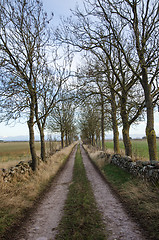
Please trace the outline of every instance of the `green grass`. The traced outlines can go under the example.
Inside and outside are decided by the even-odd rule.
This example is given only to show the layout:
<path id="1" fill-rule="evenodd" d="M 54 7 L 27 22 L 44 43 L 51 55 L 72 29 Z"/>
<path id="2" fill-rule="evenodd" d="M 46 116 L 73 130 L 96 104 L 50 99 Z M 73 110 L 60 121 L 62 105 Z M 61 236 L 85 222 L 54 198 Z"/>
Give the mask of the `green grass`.
<path id="1" fill-rule="evenodd" d="M 9 209 L 5 209 L 5 210 L 0 208 L 0 236 L 4 231 L 4 229 L 6 229 L 13 224 L 15 219 L 15 215 L 11 213 L 11 209 L 7 208 Z"/>
<path id="2" fill-rule="evenodd" d="M 133 178 L 132 177 L 128 172 L 124 171 L 117 167 L 113 165 L 109 164 L 107 165 L 105 165 L 103 169 L 102 169 L 106 175 L 109 180 L 110 181 L 114 184 L 120 188 L 125 184 L 130 181 L 132 181 Z"/>
<path id="3" fill-rule="evenodd" d="M 107 164 L 101 169 L 105 176 L 108 181 L 114 189 L 115 189 L 126 206 L 128 211 L 135 217 L 135 220 L 138 219 L 138 221 L 141 225 L 147 234 L 148 235 L 148 239 L 159 240 L 159 227 L 158 229 L 159 223 L 159 188 L 152 185 L 137 178 L 133 177 L 128 173 L 121 169 L 116 166 L 109 164 Z"/>
<path id="4" fill-rule="evenodd" d="M 149 155 L 148 150 L 147 140 L 143 139 L 145 140 L 132 140 L 132 145 L 133 155 L 136 157 L 145 159 L 149 159 Z M 113 149 L 113 141 L 109 140 L 111 141 L 106 141 L 106 148 L 109 149 Z M 157 144 L 158 160 L 159 158 L 159 141 L 157 138 Z M 120 141 L 120 149 L 124 150 L 124 146 L 123 141 Z"/>
<path id="5" fill-rule="evenodd" d="M 91 187 L 90 183 L 87 178 L 81 155 L 79 148 L 78 149 L 76 155 L 74 168 L 73 175 L 73 182 L 70 186 L 67 200 L 65 204 L 64 215 L 59 226 L 59 232 L 57 236 L 56 235 L 56 240 L 95 240 L 102 240 L 106 239 L 106 237 L 103 228 L 104 227 L 102 223 L 101 216 L 97 208 L 93 193 Z"/>

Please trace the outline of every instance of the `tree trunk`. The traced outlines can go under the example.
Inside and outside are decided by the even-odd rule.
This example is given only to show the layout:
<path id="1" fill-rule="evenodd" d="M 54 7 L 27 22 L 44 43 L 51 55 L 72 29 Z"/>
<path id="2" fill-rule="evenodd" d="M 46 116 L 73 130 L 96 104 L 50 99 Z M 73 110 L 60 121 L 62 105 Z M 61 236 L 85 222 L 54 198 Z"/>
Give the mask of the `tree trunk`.
<path id="1" fill-rule="evenodd" d="M 71 137 L 69 135 L 68 140 L 69 146 L 71 143 Z"/>
<path id="2" fill-rule="evenodd" d="M 113 137 L 114 149 L 114 153 L 119 154 L 120 153 L 119 140 L 119 135 L 117 121 L 115 122 L 117 123 L 113 123 Z"/>
<path id="3" fill-rule="evenodd" d="M 93 147 L 94 145 L 94 134 L 92 134 L 91 139 L 91 143 Z"/>
<path id="4" fill-rule="evenodd" d="M 96 130 L 96 144 L 97 148 L 101 149 L 100 148 L 100 129 L 98 127 Z"/>
<path id="5" fill-rule="evenodd" d="M 44 161 L 45 163 L 46 159 L 46 149 L 45 144 L 44 133 L 44 129 L 42 128 L 40 129 L 40 133 L 41 147 L 41 157 L 42 161 Z"/>
<path id="6" fill-rule="evenodd" d="M 130 129 L 129 125 L 125 124 L 124 124 L 122 132 L 123 134 L 123 140 L 125 149 L 125 153 L 127 157 L 128 156 L 132 157 L 132 146 L 129 135 L 129 129 Z"/>
<path id="7" fill-rule="evenodd" d="M 114 149 L 114 153 L 118 154 L 120 153 L 119 142 L 119 135 L 118 126 L 116 114 L 117 110 L 115 99 L 115 96 L 114 91 L 111 87 L 111 115 L 112 121 L 113 135 Z"/>
<path id="8" fill-rule="evenodd" d="M 39 120 L 38 111 L 38 101 L 36 97 L 35 110 L 35 114 L 38 127 L 40 135 L 41 145 L 41 158 L 44 163 L 46 160 L 46 151 L 45 144 L 44 133 L 45 119 L 43 119 L 43 124 L 41 119 L 41 121 Z"/>
<path id="9" fill-rule="evenodd" d="M 39 119 L 35 118 L 37 119 L 37 123 L 40 135 L 41 147 L 41 158 L 44 163 L 46 160 L 46 149 L 45 145 L 44 132 L 44 127 L 42 127 L 40 122 Z"/>
<path id="10" fill-rule="evenodd" d="M 147 120 L 146 133 L 148 145 L 149 153 L 149 157 L 150 161 L 159 159 L 157 157 L 156 136 L 154 128 L 154 114 L 153 101 L 151 95 L 151 87 L 148 83 L 147 75 L 146 70 L 147 69 L 143 69 L 142 74 L 143 80 L 142 84 L 144 91 L 145 95 L 145 99 L 147 112 Z"/>
<path id="11" fill-rule="evenodd" d="M 26 123 L 28 123 L 29 133 L 29 139 L 30 151 L 32 159 L 32 170 L 35 171 L 37 166 L 37 157 L 35 147 L 34 132 L 34 120 L 33 122 L 34 118 L 34 103 L 31 103 L 30 112 L 30 118 L 28 122 Z"/>
<path id="12" fill-rule="evenodd" d="M 68 134 L 66 130 L 65 133 L 65 145 L 68 146 Z"/>
<path id="13" fill-rule="evenodd" d="M 105 133 L 104 130 L 105 132 L 104 123 L 104 104 L 103 95 L 101 92 L 101 128 L 102 142 L 102 149 L 104 152 L 105 148 Z"/>
<path id="14" fill-rule="evenodd" d="M 61 147 L 63 150 L 64 146 L 64 134 L 62 130 L 61 132 Z"/>
<path id="15" fill-rule="evenodd" d="M 139 24 L 136 6 L 132 5 L 133 6 L 134 18 L 134 24 L 133 24 L 136 41 L 136 49 L 138 54 L 140 66 L 142 70 L 142 78 L 140 81 L 142 86 L 144 90 L 146 107 L 147 111 L 147 120 L 146 133 L 148 145 L 149 153 L 149 157 L 150 161 L 155 160 L 157 160 L 157 153 L 156 140 L 156 136 L 154 128 L 154 117 L 153 104 L 153 100 L 151 94 L 151 86 L 149 83 L 147 69 L 146 67 L 147 63 L 144 56 L 146 52 L 146 47 L 145 49 L 146 44 L 144 36 L 144 34 L 143 33 L 141 41 L 140 43 L 139 30 Z"/>
<path id="16" fill-rule="evenodd" d="M 128 117 L 126 109 L 126 101 L 127 97 L 123 92 L 121 99 L 121 114 L 123 126 L 122 135 L 123 133 L 123 140 L 125 148 L 125 154 L 128 156 L 132 157 L 132 146 L 129 135 L 130 126 L 128 121 Z"/>

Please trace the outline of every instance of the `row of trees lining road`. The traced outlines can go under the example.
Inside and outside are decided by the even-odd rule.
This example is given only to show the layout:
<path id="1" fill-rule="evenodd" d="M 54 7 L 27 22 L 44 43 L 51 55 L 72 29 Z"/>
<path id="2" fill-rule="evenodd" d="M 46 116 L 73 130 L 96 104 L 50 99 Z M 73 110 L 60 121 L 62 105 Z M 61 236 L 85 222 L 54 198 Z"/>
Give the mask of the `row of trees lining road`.
<path id="1" fill-rule="evenodd" d="M 105 130 L 107 130 L 111 128 L 107 126 L 105 126 L 105 120 L 103 119 L 108 119 L 108 114 L 109 116 L 110 109 L 108 109 L 109 93 L 106 82 L 104 80 L 101 70 L 101 66 L 99 66 L 99 62 L 94 62 L 94 60 L 89 58 L 83 68 L 79 69 L 78 68 L 77 77 L 78 81 L 77 82 L 78 96 L 87 103 L 83 107 L 83 111 L 84 111 L 81 117 L 81 121 L 83 122 L 87 119 L 86 115 L 92 115 L 92 119 L 96 119 L 99 124 L 94 123 L 94 127 L 92 127 L 88 122 L 88 126 L 92 128 L 92 129 L 88 130 L 94 135 L 88 139 L 92 139 L 90 142 L 94 143 L 94 141 L 92 137 L 95 136 L 96 127 L 98 127 L 98 133 L 97 140 L 101 134 L 102 142 L 102 150 L 106 149 L 105 148 Z M 93 105 L 93 109 L 92 110 L 91 105 Z M 99 117 L 95 116 L 95 112 L 97 116 Z M 94 133 L 92 131 L 93 129 Z"/>
<path id="2" fill-rule="evenodd" d="M 81 102 L 81 116 L 80 125 L 82 138 L 86 138 L 93 144 L 100 145 L 100 134 L 102 138 L 102 149 L 104 150 L 105 131 L 113 128 L 114 140 L 114 152 L 119 154 L 119 134 L 118 127 L 122 126 L 123 138 L 126 155 L 132 156 L 132 148 L 129 134 L 130 126 L 142 119 L 146 112 L 147 119 L 146 134 L 148 143 L 150 160 L 157 160 L 156 141 L 156 135 L 154 129 L 154 107 L 158 104 L 159 90 L 158 82 L 159 72 L 159 40 L 158 36 L 159 28 L 159 5 L 158 0 L 84 0 L 84 9 L 77 8 L 72 12 L 72 16 L 62 21 L 61 25 L 55 32 L 51 32 L 50 24 L 54 15 L 50 17 L 44 12 L 42 3 L 38 0 L 17 0 L 13 1 L 5 0 L 0 5 L 0 105 L 1 121 L 16 120 L 25 116 L 28 124 L 30 149 L 32 158 L 32 167 L 35 171 L 37 164 L 37 158 L 34 141 L 34 125 L 38 126 L 41 142 L 41 160 L 46 161 L 44 133 L 45 127 L 54 132 L 61 132 L 61 146 L 67 145 L 77 136 L 76 127 L 74 121 L 75 110 Z M 77 83 L 70 82 L 66 83 L 71 76 L 72 52 L 84 52 L 83 62 L 77 69 L 76 75 Z M 61 51 L 63 45 L 66 50 L 61 60 L 59 55 Z"/>
<path id="3" fill-rule="evenodd" d="M 77 134 L 77 128 L 74 120 L 75 118 L 75 106 L 73 102 L 72 101 L 73 97 L 69 96 L 68 100 L 66 102 L 66 98 L 64 94 L 64 97 L 62 91 L 60 94 L 61 97 L 59 98 L 62 99 L 53 109 L 49 117 L 47 128 L 52 132 L 60 132 L 61 136 L 61 147 L 67 146 L 72 143 L 72 142 L 75 138 L 76 140 L 78 139 Z M 65 143 L 64 145 L 64 141 L 65 139 Z"/>
<path id="4" fill-rule="evenodd" d="M 109 118 L 108 111 L 103 111 L 101 107 L 101 101 L 100 97 L 94 95 L 92 99 L 89 99 L 89 103 L 87 100 L 87 103 L 82 106 L 80 119 L 79 121 L 79 125 L 81 132 L 81 139 L 82 139 L 84 143 L 88 143 L 94 145 L 92 146 L 96 145 L 99 149 L 101 146 L 101 142 L 100 135 L 102 138 L 103 141 L 103 129 L 104 131 L 104 132 L 111 129 L 111 125 L 109 120 L 107 123 L 103 120 L 107 119 L 108 120 Z M 102 150 L 105 150 L 105 142 L 104 145 L 102 140 L 102 142 Z M 104 106 L 106 106 L 105 103 Z"/>
<path id="5" fill-rule="evenodd" d="M 35 170 L 37 165 L 37 158 L 34 141 L 34 127 L 36 123 L 39 130 L 41 142 L 41 159 L 45 162 L 46 156 L 44 134 L 44 130 L 46 126 L 47 119 L 55 105 L 59 102 L 64 100 L 59 98 L 59 93 L 70 76 L 70 66 L 72 60 L 69 53 L 63 62 L 62 67 L 57 66 L 58 60 L 57 54 L 53 54 L 53 50 L 55 46 L 51 38 L 50 29 L 49 24 L 53 17 L 53 13 L 50 19 L 43 10 L 43 4 L 38 0 L 19 0 L 11 1 L 5 0 L 0 2 L 0 84 L 0 105 L 1 121 L 5 121 L 9 122 L 11 119 L 16 120 L 22 117 L 26 117 L 29 130 L 29 136 L 30 150 L 32 158 L 32 169 Z"/>
<path id="6" fill-rule="evenodd" d="M 156 140 L 156 136 L 154 128 L 154 108 L 157 103 L 159 94 L 158 80 L 159 74 L 159 39 L 158 35 L 159 29 L 159 4 L 158 0 L 122 0 L 118 1 L 112 0 L 84 0 L 84 9 L 76 8 L 73 12 L 73 16 L 63 21 L 60 27 L 56 32 L 57 38 L 60 42 L 70 44 L 75 51 L 85 51 L 85 55 L 90 54 L 95 58 L 100 67 L 101 77 L 106 84 L 110 93 L 105 95 L 111 103 L 114 138 L 116 133 L 116 152 L 118 152 L 118 132 L 115 114 L 117 105 L 119 101 L 121 119 L 123 130 L 123 139 L 125 147 L 125 151 L 127 155 L 132 155 L 131 143 L 129 135 L 129 131 L 131 124 L 138 120 L 144 108 L 146 111 L 147 120 L 146 133 L 150 160 L 157 160 Z M 85 84 L 89 89 L 91 77 L 88 73 Z M 93 74 L 94 78 L 97 76 Z M 105 91 L 102 92 L 104 96 Z"/>
<path id="7" fill-rule="evenodd" d="M 85 63 L 85 70 L 80 68 L 81 76 L 78 71 L 79 84 L 81 84 L 80 89 L 79 95 L 82 96 L 80 92 L 83 92 L 83 97 L 94 96 L 96 95 L 99 96 L 98 104 L 101 108 L 101 112 L 100 114 L 101 118 L 102 148 L 104 151 L 104 133 L 105 129 L 104 119 L 108 120 L 108 113 L 110 118 L 112 121 L 112 125 L 111 127 L 114 131 L 114 152 L 119 154 L 119 141 L 118 124 L 122 123 L 123 129 L 123 140 L 125 145 L 126 155 L 132 156 L 132 151 L 131 142 L 129 136 L 129 131 L 130 125 L 141 119 L 141 113 L 145 105 L 143 94 L 137 83 L 133 85 L 133 92 L 131 86 L 132 77 L 128 78 L 128 72 L 127 75 L 120 78 L 120 82 L 114 80 L 114 75 L 109 71 L 109 67 L 105 68 L 101 64 L 99 69 L 99 61 L 95 61 L 93 66 L 93 59 L 89 60 L 88 66 Z M 116 71 L 120 73 L 120 68 L 116 67 Z M 81 78 L 82 78 L 84 82 L 81 82 Z M 117 119 L 121 118 L 121 121 L 117 120 Z M 110 129 L 110 127 L 107 126 L 107 129 Z M 89 65 L 91 61 L 91 66 Z M 127 80 L 125 80 L 127 76 Z"/>

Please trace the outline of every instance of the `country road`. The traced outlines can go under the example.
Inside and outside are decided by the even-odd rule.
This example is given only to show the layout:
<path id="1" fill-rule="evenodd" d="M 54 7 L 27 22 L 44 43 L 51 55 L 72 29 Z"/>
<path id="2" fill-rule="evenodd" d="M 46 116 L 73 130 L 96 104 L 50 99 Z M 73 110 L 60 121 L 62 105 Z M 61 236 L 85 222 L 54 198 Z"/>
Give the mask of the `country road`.
<path id="1" fill-rule="evenodd" d="M 108 185 L 97 171 L 90 161 L 84 149 L 82 148 L 81 147 L 81 151 L 83 159 L 83 160 L 87 175 L 88 178 L 91 183 L 94 193 L 95 197 L 98 207 L 101 212 L 103 216 L 103 220 L 105 223 L 106 229 L 109 233 L 107 240 L 143 240 L 145 239 L 140 230 L 137 224 L 132 221 L 132 220 L 125 211 L 125 210 L 120 202 L 117 198 L 113 193 Z"/>
<path id="2" fill-rule="evenodd" d="M 75 148 L 69 158 L 68 162 L 64 168 L 53 182 L 49 190 L 46 194 L 41 200 L 36 209 L 28 218 L 27 220 L 16 234 L 11 239 L 18 240 L 54 240 L 57 233 L 57 228 L 61 218 L 70 183 L 71 183 L 75 156 L 76 150 L 78 148 Z M 102 214 L 105 226 L 105 230 L 109 233 L 107 240 L 143 240 L 145 239 L 140 230 L 137 224 L 133 222 L 131 218 L 128 216 L 119 200 L 114 195 L 109 187 L 94 167 L 90 161 L 84 149 L 81 146 L 81 152 L 87 176 L 91 184 L 99 210 Z"/>
<path id="3" fill-rule="evenodd" d="M 34 213 L 29 217 L 20 230 L 20 232 L 17 232 L 15 236 L 10 239 L 15 240 L 52 240 L 54 239 L 57 232 L 56 229 L 58 225 L 61 218 L 64 205 L 67 196 L 69 184 L 71 183 L 75 156 L 76 151 L 76 147 L 75 147 L 69 158 L 68 162 L 64 168 L 57 177 L 53 183 L 50 189 L 46 194 L 45 196 L 38 205 Z"/>

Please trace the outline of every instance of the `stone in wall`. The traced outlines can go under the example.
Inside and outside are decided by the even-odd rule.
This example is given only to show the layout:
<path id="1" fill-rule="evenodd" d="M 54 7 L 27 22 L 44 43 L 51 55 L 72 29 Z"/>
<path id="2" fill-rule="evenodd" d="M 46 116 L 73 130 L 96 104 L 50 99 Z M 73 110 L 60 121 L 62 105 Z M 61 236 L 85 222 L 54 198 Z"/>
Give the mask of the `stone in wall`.
<path id="1" fill-rule="evenodd" d="M 124 157 L 118 154 L 114 154 L 111 158 L 111 163 L 129 172 L 135 176 L 137 176 L 141 178 L 152 182 L 156 184 L 157 183 L 159 183 L 159 162 L 157 161 L 151 161 L 153 162 L 147 161 L 139 161 L 133 162 L 133 160 L 129 157 L 126 156 Z"/>
<path id="2" fill-rule="evenodd" d="M 5 170 L 7 169 L 2 169 L 2 176 L 4 181 L 6 182 L 10 182 L 16 177 L 18 177 L 25 174 L 30 174 L 32 171 L 30 164 L 30 162 L 26 162 L 23 161 L 19 162 L 16 166 L 9 168 L 11 169 Z"/>

